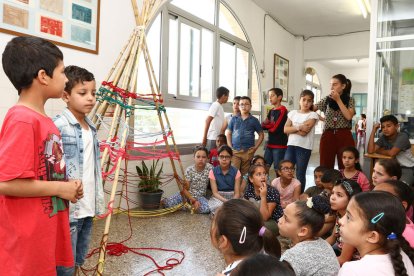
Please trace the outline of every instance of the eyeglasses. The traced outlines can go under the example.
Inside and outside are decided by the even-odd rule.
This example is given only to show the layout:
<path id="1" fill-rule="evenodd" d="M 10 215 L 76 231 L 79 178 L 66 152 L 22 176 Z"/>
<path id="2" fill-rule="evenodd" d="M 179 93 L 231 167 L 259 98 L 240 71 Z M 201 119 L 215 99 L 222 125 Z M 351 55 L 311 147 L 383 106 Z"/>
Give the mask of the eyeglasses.
<path id="1" fill-rule="evenodd" d="M 282 167 L 281 170 L 284 171 L 289 171 L 294 172 L 295 170 L 295 168 Z"/>
<path id="2" fill-rule="evenodd" d="M 231 156 L 229 155 L 219 155 L 219 159 L 224 160 L 230 160 L 231 158 Z"/>
<path id="3" fill-rule="evenodd" d="M 240 108 L 241 107 L 247 106 L 246 107 L 251 105 L 249 104 L 239 104 Z"/>

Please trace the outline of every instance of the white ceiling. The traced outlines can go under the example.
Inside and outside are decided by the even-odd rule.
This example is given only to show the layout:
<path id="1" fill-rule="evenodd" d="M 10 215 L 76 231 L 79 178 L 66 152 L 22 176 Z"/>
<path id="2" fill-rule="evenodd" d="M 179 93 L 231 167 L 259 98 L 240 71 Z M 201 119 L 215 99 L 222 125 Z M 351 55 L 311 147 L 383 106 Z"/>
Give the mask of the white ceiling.
<path id="1" fill-rule="evenodd" d="M 367 68 L 369 65 L 369 59 L 367 58 L 362 58 L 360 59 L 353 59 L 335 60 L 331 60 L 319 61 L 317 62 L 331 69 L 354 69 Z"/>
<path id="2" fill-rule="evenodd" d="M 281 24 L 285 28 L 295 35 L 303 35 L 305 39 L 311 36 L 319 36 L 339 34 L 369 30 L 370 17 L 363 18 L 355 0 L 253 0 L 256 4 L 267 12 Z"/>

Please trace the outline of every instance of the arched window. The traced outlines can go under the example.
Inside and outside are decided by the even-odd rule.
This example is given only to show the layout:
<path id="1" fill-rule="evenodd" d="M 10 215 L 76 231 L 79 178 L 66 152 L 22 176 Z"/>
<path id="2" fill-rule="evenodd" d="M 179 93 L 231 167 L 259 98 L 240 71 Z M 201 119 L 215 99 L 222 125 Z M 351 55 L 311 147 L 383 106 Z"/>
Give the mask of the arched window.
<path id="1" fill-rule="evenodd" d="M 306 87 L 306 89 L 311 90 L 314 94 L 315 95 L 314 102 L 315 103 L 319 102 L 321 99 L 321 89 L 320 82 L 315 69 L 311 67 L 307 67 L 305 71 Z M 315 127 L 315 134 L 322 134 L 323 130 L 323 121 L 320 120 Z M 318 110 L 317 112 L 320 116 L 323 112 L 322 112 Z"/>
<path id="2" fill-rule="evenodd" d="M 200 143 L 204 128 L 204 124 L 210 104 L 216 100 L 215 91 L 218 86 L 226 86 L 230 91 L 229 103 L 223 106 L 226 113 L 233 112 L 231 103 L 234 96 L 249 96 L 252 100 L 252 114 L 259 117 L 261 112 L 259 81 L 252 47 L 243 27 L 230 7 L 218 0 L 199 0 L 195 1 L 181 0 L 172 0 L 164 5 L 157 16 L 152 22 L 147 33 L 147 42 L 155 72 L 157 76 L 167 110 L 167 114 L 174 130 L 175 139 L 178 144 Z M 140 60 L 138 76 L 138 89 L 143 93 L 150 90 L 144 61 Z M 149 111 L 136 110 L 134 127 L 137 131 L 150 128 L 145 121 L 148 117 Z"/>

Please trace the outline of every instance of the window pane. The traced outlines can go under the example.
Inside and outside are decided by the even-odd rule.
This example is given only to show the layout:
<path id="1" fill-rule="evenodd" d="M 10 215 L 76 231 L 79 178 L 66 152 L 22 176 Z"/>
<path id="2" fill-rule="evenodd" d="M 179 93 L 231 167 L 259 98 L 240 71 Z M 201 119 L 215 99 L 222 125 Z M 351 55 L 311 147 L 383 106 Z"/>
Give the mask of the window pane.
<path id="1" fill-rule="evenodd" d="M 170 94 L 177 95 L 177 79 L 178 65 L 178 61 L 177 56 L 178 58 L 178 20 L 176 19 L 171 19 L 170 17 L 169 24 L 169 45 L 168 68 L 168 93 Z"/>
<path id="2" fill-rule="evenodd" d="M 237 48 L 237 61 L 236 82 L 236 95 L 239 96 L 247 96 L 248 94 L 248 74 L 249 58 L 249 54 L 248 52 L 241 49 Z"/>
<path id="3" fill-rule="evenodd" d="M 179 94 L 186 96 L 199 97 L 199 81 L 200 59 L 200 30 L 196 29 L 183 23 L 181 24 L 180 55 L 180 79 Z"/>
<path id="4" fill-rule="evenodd" d="M 201 58 L 202 58 L 201 65 L 201 102 L 212 102 L 213 80 L 213 59 L 214 61 L 213 54 L 213 32 L 206 29 L 202 29 L 202 49 Z"/>
<path id="5" fill-rule="evenodd" d="M 256 66 L 254 66 L 255 62 L 253 62 L 252 71 L 251 81 L 252 85 L 251 93 L 252 105 L 252 111 L 260 111 L 261 109 L 261 104 L 259 88 L 258 78 L 256 70 Z"/>
<path id="6" fill-rule="evenodd" d="M 150 57 L 154 71 L 158 83 L 159 85 L 160 59 L 160 49 L 161 41 L 160 43 L 161 33 L 161 14 L 159 14 L 153 23 L 147 35 L 147 46 L 149 51 Z M 139 63 L 138 75 L 137 90 L 140 93 L 152 93 L 151 88 L 149 82 L 148 73 L 143 54 L 141 52 Z"/>
<path id="7" fill-rule="evenodd" d="M 219 86 L 224 86 L 230 90 L 229 101 L 230 103 L 234 97 L 235 87 L 235 46 L 232 45 L 223 41 L 220 41 L 220 58 L 219 81 Z"/>
<path id="8" fill-rule="evenodd" d="M 143 144 L 148 143 L 152 143 L 163 139 L 162 135 L 161 135 L 160 131 L 161 131 L 159 120 L 157 116 L 157 112 L 155 110 L 151 110 L 141 109 L 140 106 L 135 106 L 138 108 L 134 110 L 134 142 Z M 138 146 L 140 145 L 135 145 Z"/>
<path id="9" fill-rule="evenodd" d="M 174 0 L 170 3 L 208 22 L 212 24 L 214 24 L 215 5 L 215 0 L 191 0 L 193 1 L 185 0 Z"/>
<path id="10" fill-rule="evenodd" d="M 245 41 L 247 41 L 247 39 L 242 29 L 236 19 L 226 6 L 220 3 L 219 18 L 219 28 Z"/>

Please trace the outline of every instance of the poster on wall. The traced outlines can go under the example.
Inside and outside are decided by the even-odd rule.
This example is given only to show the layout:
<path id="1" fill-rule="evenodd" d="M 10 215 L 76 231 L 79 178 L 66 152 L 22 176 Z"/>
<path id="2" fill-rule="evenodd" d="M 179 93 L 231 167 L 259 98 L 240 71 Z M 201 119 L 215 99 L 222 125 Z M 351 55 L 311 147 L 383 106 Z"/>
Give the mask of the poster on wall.
<path id="1" fill-rule="evenodd" d="M 276 54 L 274 54 L 274 68 L 273 85 L 275 88 L 279 88 L 282 89 L 283 93 L 283 97 L 282 101 L 287 102 L 288 100 L 288 95 L 289 73 L 289 61 L 286 59 Z"/>
<path id="2" fill-rule="evenodd" d="M 0 25 L 0 31 L 6 33 L 18 36 L 27 35 L 41 37 L 51 41 L 59 45 L 91 53 L 98 54 L 99 48 L 99 20 L 100 0 L 0 0 L 0 14 L 1 18 Z"/>
<path id="3" fill-rule="evenodd" d="M 398 113 L 404 114 L 412 116 L 414 103 L 414 68 L 404 68 L 402 71 L 401 85 L 400 88 L 398 95 Z"/>

